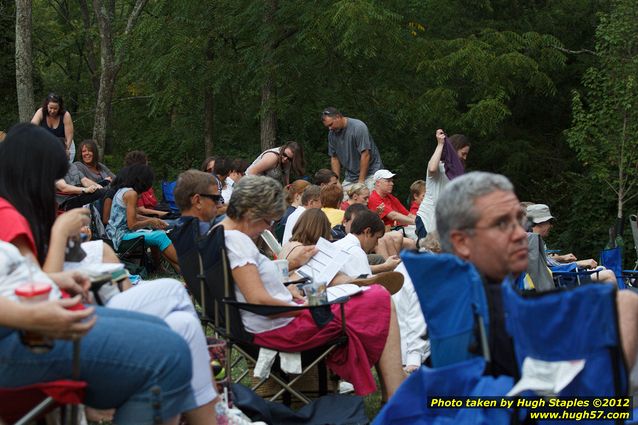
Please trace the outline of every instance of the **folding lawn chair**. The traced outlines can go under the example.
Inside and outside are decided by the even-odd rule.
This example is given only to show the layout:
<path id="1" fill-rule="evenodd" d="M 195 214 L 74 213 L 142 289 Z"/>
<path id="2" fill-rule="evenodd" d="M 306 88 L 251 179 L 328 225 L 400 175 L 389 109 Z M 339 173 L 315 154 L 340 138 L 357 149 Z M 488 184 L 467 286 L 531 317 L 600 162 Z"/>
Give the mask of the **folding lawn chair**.
<path id="1" fill-rule="evenodd" d="M 0 388 L 0 420 L 16 425 L 24 425 L 38 419 L 58 406 L 65 406 L 64 424 L 74 425 L 78 424 L 78 405 L 82 403 L 87 383 L 77 380 L 80 372 L 79 341 L 73 341 L 73 361 L 72 372 L 73 380 L 61 380 L 41 383 L 15 388 Z"/>
<path id="2" fill-rule="evenodd" d="M 431 343 L 431 361 L 434 368 L 441 367 L 482 355 L 489 364 L 491 358 L 487 341 L 488 317 L 487 302 L 481 278 L 473 265 L 450 254 L 436 254 L 404 252 L 401 256 L 414 285 L 428 328 L 428 332 Z"/>
<path id="3" fill-rule="evenodd" d="M 512 337 L 518 364 L 522 366 L 524 359 L 529 358 L 547 362 L 569 362 L 585 359 L 584 368 L 556 396 L 567 396 L 626 397 L 628 390 L 628 378 L 620 342 L 620 335 L 616 307 L 616 289 L 613 285 L 595 284 L 585 285 L 569 289 L 561 288 L 551 291 L 533 294 L 519 292 L 509 283 L 504 283 L 502 287 L 504 305 L 507 319 L 505 328 Z M 584 420 L 578 423 L 600 424 L 612 422 L 590 421 Z M 553 423 L 560 424 L 565 422 L 544 421 L 539 423 L 548 424 Z M 542 325 L 533 318 L 543 317 Z"/>
<path id="4" fill-rule="evenodd" d="M 253 336 L 244 329 L 240 314 L 240 309 L 263 315 L 281 314 L 302 308 L 311 309 L 316 322 L 333 318 L 329 306 L 288 307 L 256 305 L 237 302 L 235 298 L 234 284 L 227 258 L 224 237 L 224 230 L 222 226 L 213 227 L 203 238 L 199 233 L 199 221 L 195 218 L 183 218 L 183 223 L 175 228 L 170 235 L 178 254 L 181 272 L 188 288 L 196 302 L 200 305 L 203 322 L 212 328 L 219 338 L 226 341 L 226 371 L 232 371 L 231 354 L 234 349 L 250 363 L 255 364 L 260 347 L 253 343 Z M 324 360 L 337 346 L 346 342 L 344 305 L 347 298 L 334 301 L 341 304 L 342 335 L 326 346 L 321 347 L 301 353 L 303 369 L 301 373 L 293 378 L 286 376 L 277 365 L 273 365 L 270 376 L 282 388 L 270 398 L 272 402 L 284 394 L 284 401 L 289 401 L 290 394 L 304 403 L 309 403 L 310 399 L 292 386 L 315 365 L 319 365 L 319 384 L 318 393 L 322 395 L 327 393 L 327 382 L 328 376 Z M 262 379 L 251 388 L 254 390 L 263 385 L 267 379 Z M 245 371 L 236 381 L 240 380 L 249 372 Z M 271 347 L 263 347 L 280 351 Z"/>
<path id="5" fill-rule="evenodd" d="M 408 377 L 374 420 L 373 424 L 442 424 L 474 424 L 481 423 L 498 425 L 510 423 L 512 412 L 505 409 L 457 408 L 432 408 L 427 404 L 433 397 L 504 396 L 513 386 L 513 377 L 502 375 L 496 378 L 485 373 L 489 370 L 490 354 L 488 344 L 488 314 L 486 297 L 481 279 L 473 265 L 449 254 L 435 254 L 404 252 L 401 256 L 414 284 L 428 328 L 431 345 L 432 368 L 423 366 Z"/>
<path id="6" fill-rule="evenodd" d="M 161 181 L 162 195 L 163 199 L 162 203 L 168 205 L 170 212 L 175 213 L 179 213 L 179 209 L 176 204 L 175 199 L 174 192 L 176 184 L 176 181 L 169 181 L 171 182 Z"/>

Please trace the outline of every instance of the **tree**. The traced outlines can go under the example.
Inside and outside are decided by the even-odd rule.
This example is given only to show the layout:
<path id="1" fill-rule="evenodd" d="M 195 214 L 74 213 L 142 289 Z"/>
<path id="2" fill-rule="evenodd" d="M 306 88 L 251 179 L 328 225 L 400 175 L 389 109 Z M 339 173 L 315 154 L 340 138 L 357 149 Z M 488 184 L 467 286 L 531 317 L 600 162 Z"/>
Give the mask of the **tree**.
<path id="1" fill-rule="evenodd" d="M 596 47 L 597 63 L 586 72 L 582 81 L 584 89 L 582 93 L 573 91 L 573 111 L 572 126 L 567 132 L 569 142 L 591 177 L 612 189 L 616 196 L 618 223 L 622 222 L 624 205 L 638 195 L 636 189 L 638 172 L 638 5 L 634 0 L 613 0 L 610 13 L 602 14 L 596 33 Z"/>
<path id="2" fill-rule="evenodd" d="M 96 103 L 95 118 L 93 130 L 93 139 L 97 142 L 101 156 L 106 146 L 106 136 L 111 110 L 111 104 L 114 95 L 116 79 L 124 60 L 127 46 L 127 40 L 139 18 L 147 0 L 136 0 L 126 20 L 126 25 L 118 36 L 118 23 L 116 19 L 115 0 L 93 0 L 93 8 L 97 19 L 100 38 L 100 54 L 101 66 L 98 93 Z"/>
<path id="3" fill-rule="evenodd" d="M 32 30 L 32 7 L 31 0 L 16 0 L 16 21 L 15 50 L 16 72 L 16 83 L 19 117 L 20 122 L 29 122 L 35 110 L 33 95 L 33 75 L 32 52 L 32 40 L 31 36 Z"/>

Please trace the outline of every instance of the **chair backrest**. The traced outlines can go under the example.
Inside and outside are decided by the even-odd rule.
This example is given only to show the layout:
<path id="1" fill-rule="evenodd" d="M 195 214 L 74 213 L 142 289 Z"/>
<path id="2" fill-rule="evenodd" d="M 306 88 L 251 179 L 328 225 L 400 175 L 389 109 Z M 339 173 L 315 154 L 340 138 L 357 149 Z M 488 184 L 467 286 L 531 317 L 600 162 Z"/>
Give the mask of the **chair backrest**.
<path id="1" fill-rule="evenodd" d="M 546 291 L 556 288 L 550 271 L 547 266 L 545 249 L 543 241 L 539 234 L 533 233 L 528 233 L 528 266 L 526 271 L 534 285 L 534 289 L 537 291 Z"/>
<path id="2" fill-rule="evenodd" d="M 200 235 L 199 220 L 193 217 L 182 217 L 181 222 L 169 234 L 177 252 L 181 272 L 188 288 L 198 304 L 202 307 L 202 314 L 214 324 L 217 331 L 221 332 L 234 339 L 248 342 L 252 341 L 252 335 L 244 329 L 238 309 L 230 307 L 221 301 L 225 299 L 235 300 L 234 285 L 225 247 L 224 229 L 221 225 L 213 227 L 204 235 Z"/>
<path id="3" fill-rule="evenodd" d="M 428 328 L 431 345 L 432 366 L 436 368 L 469 359 L 482 354 L 489 363 L 490 357 L 487 336 L 489 318 L 486 297 L 481 278 L 473 265 L 450 254 L 436 254 L 404 252 L 401 256 L 414 285 Z"/>
<path id="4" fill-rule="evenodd" d="M 171 182 L 162 181 L 161 185 L 162 189 L 163 202 L 169 206 L 171 212 L 179 212 L 179 208 L 177 206 L 175 201 L 174 192 L 176 184 L 176 181 L 169 181 Z"/>
<path id="5" fill-rule="evenodd" d="M 514 289 L 511 284 L 504 283 L 502 287 L 504 305 L 507 319 L 506 324 L 507 332 L 512 336 L 517 360 L 519 368 L 526 357 L 548 362 L 567 361 L 586 359 L 584 368 L 567 387 L 557 395 L 564 396 L 626 396 L 628 389 L 628 381 L 620 343 L 616 304 L 616 287 L 604 284 L 592 284 L 576 287 L 568 290 L 563 288 L 547 292 L 532 294 L 523 294 Z M 542 326 L 534 318 L 543 317 Z"/>
<path id="6" fill-rule="evenodd" d="M 619 289 L 625 289 L 626 287 L 623 277 L 623 271 L 622 260 L 623 252 L 621 246 L 616 246 L 615 248 L 611 248 L 605 249 L 600 252 L 600 264 L 606 268 L 613 271 L 616 277 L 617 283 Z"/>

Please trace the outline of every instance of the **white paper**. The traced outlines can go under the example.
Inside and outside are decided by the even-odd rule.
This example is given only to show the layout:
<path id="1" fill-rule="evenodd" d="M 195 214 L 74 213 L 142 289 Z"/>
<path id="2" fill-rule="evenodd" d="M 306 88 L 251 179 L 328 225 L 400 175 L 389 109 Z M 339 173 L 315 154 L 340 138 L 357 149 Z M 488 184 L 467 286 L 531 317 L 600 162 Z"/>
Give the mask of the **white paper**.
<path id="1" fill-rule="evenodd" d="M 549 362 L 526 357 L 523 362 L 521 374 L 521 378 L 507 394 L 508 397 L 517 395 L 527 390 L 533 391 L 537 394 L 543 396 L 552 396 L 556 395 L 571 383 L 584 367 L 586 363 L 584 359 L 578 360 Z"/>
<path id="2" fill-rule="evenodd" d="M 316 245 L 318 252 L 303 266 L 297 270 L 298 274 L 305 277 L 310 278 L 315 282 L 324 282 L 328 285 L 340 269 L 348 260 L 350 256 L 348 252 L 338 249 L 331 243 L 324 238 L 320 238 Z"/>
<path id="3" fill-rule="evenodd" d="M 328 302 L 332 302 L 336 299 L 347 296 L 351 296 L 362 292 L 370 288 L 368 287 L 363 287 L 353 284 L 339 284 L 327 288 L 327 294 Z"/>

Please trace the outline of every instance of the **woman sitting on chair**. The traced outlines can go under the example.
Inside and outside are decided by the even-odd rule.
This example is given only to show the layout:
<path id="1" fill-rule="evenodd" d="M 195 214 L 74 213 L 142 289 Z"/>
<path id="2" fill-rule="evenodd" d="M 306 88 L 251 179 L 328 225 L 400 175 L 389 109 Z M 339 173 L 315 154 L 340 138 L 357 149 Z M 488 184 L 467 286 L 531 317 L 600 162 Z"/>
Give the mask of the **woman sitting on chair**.
<path id="1" fill-rule="evenodd" d="M 289 306 L 304 301 L 294 286 L 285 287 L 281 282 L 275 264 L 260 253 L 255 245 L 254 240 L 277 219 L 283 214 L 285 207 L 282 186 L 273 179 L 262 176 L 246 176 L 236 185 L 227 210 L 227 217 L 220 223 L 224 227 L 227 250 L 235 286 L 237 301 L 255 304 Z M 388 292 L 377 284 L 361 294 L 354 296 L 345 305 L 346 319 L 347 344 L 337 348 L 327 357 L 327 364 L 336 373 L 353 384 L 358 395 L 371 394 L 376 388 L 370 369 L 372 365 L 377 365 L 381 376 L 383 401 L 392 396 L 405 377 L 401 366 L 400 337 L 394 308 Z M 339 336 L 341 332 L 341 318 L 338 305 L 333 305 L 334 318 L 320 329 L 315 323 L 309 309 L 304 309 L 289 317 L 265 317 L 242 311 L 242 321 L 247 331 L 253 333 L 256 344 L 293 352 L 306 350 L 324 345 Z"/>
<path id="2" fill-rule="evenodd" d="M 279 254 L 279 258 L 286 259 L 299 247 L 306 246 L 312 246 L 316 245 L 320 237 L 322 237 L 327 240 L 331 240 L 331 232 L 330 223 L 326 215 L 321 209 L 315 208 L 311 208 L 303 212 L 293 229 L 293 233 L 291 239 L 287 243 L 283 245 L 282 250 Z"/>
<path id="3" fill-rule="evenodd" d="M 149 165 L 135 164 L 128 167 L 123 168 L 118 175 L 116 183 L 118 188 L 112 199 L 111 211 L 106 230 L 108 236 L 117 248 L 123 240 L 129 240 L 143 235 L 146 244 L 152 248 L 158 249 L 177 271 L 179 269 L 177 256 L 174 246 L 164 230 L 169 225 L 159 218 L 145 217 L 138 214 L 137 208 L 138 196 L 152 186 L 154 175 Z"/>

